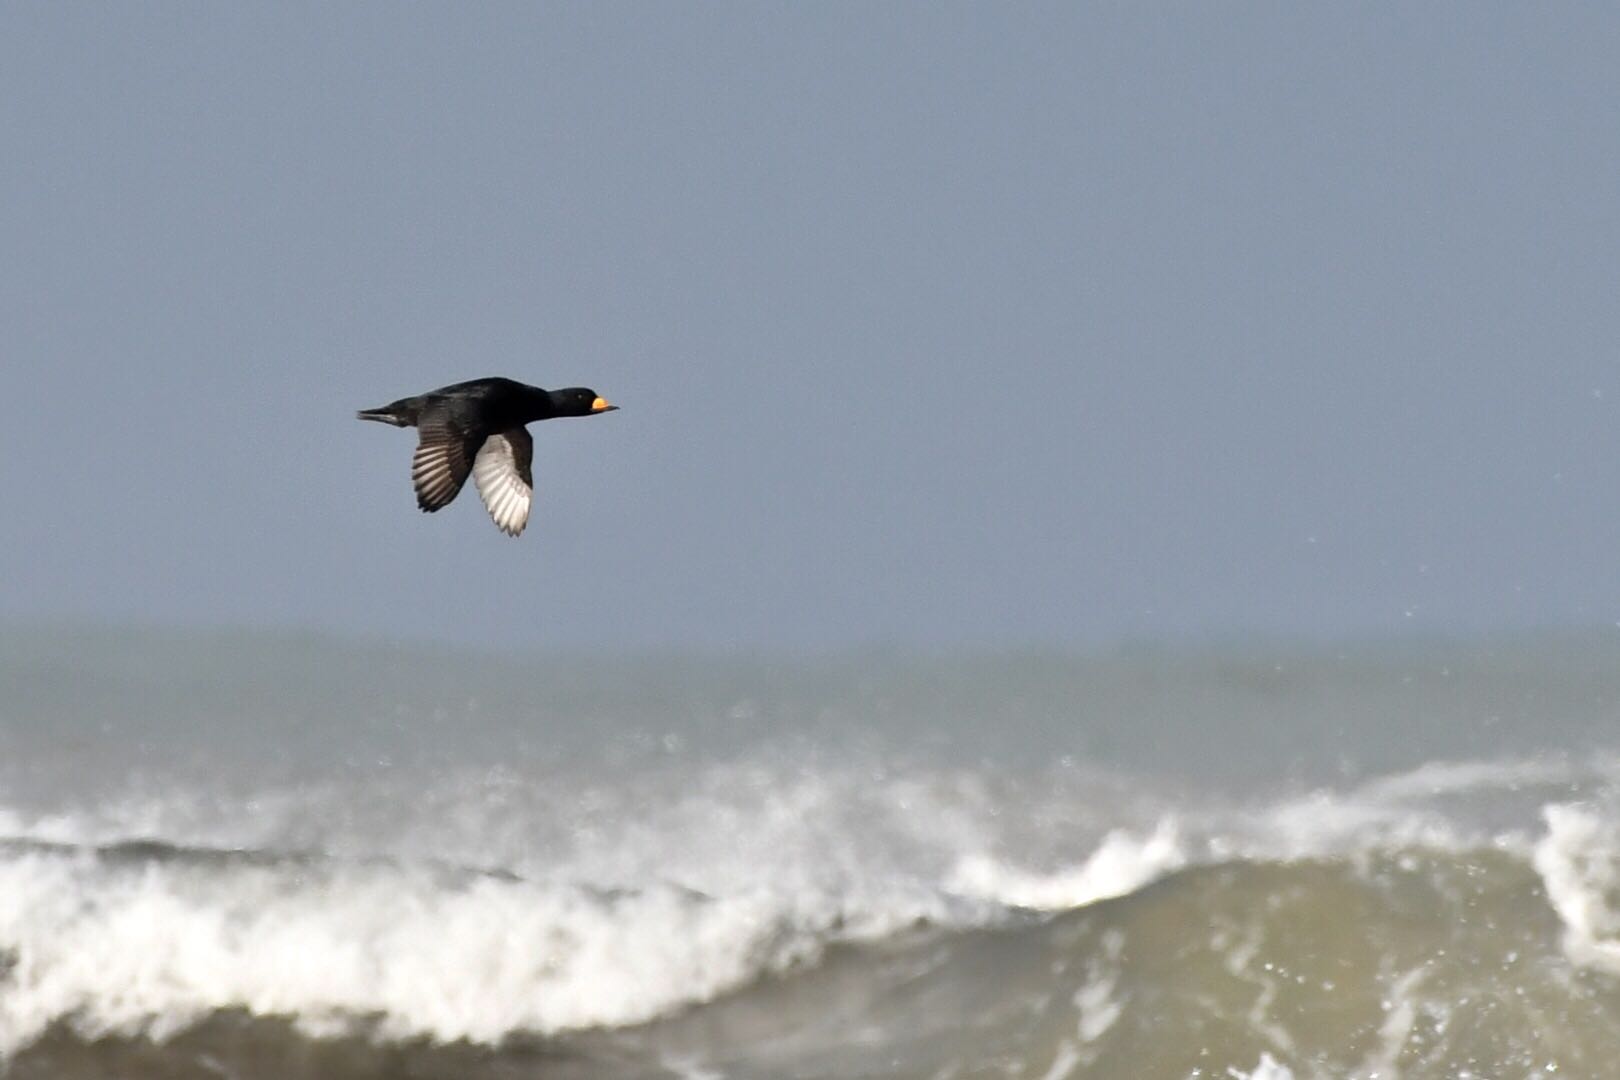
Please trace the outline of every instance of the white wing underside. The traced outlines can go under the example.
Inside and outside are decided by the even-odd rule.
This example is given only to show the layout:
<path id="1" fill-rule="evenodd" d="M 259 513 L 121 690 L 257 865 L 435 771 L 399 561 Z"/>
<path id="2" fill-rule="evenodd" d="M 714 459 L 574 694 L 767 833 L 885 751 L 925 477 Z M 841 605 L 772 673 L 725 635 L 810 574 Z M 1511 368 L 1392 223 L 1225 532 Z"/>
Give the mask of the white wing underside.
<path id="1" fill-rule="evenodd" d="M 532 441 L 525 428 L 516 428 L 488 436 L 475 457 L 472 474 L 481 498 L 495 524 L 507 535 L 515 537 L 522 533 L 529 519 L 533 495 L 530 468 L 532 457 Z"/>
<path id="2" fill-rule="evenodd" d="M 440 426 L 422 430 L 420 441 L 413 455 L 412 468 L 412 480 L 418 499 L 418 505 L 423 511 L 434 512 L 449 504 L 460 490 L 467 476 L 466 451 L 459 435 Z"/>

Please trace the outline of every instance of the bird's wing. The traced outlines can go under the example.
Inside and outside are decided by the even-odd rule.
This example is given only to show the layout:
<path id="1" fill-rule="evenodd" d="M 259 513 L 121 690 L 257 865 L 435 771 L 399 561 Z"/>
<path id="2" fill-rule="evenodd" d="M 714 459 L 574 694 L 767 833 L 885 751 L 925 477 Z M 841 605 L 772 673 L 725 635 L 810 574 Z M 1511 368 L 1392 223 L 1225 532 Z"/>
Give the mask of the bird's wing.
<path id="1" fill-rule="evenodd" d="M 413 457 L 412 479 L 420 509 L 427 512 L 437 511 L 452 501 L 463 485 L 470 471 L 473 443 L 459 426 L 441 419 L 430 422 L 423 421 L 419 428 L 419 442 Z"/>
<path id="2" fill-rule="evenodd" d="M 494 523 L 507 535 L 515 537 L 521 534 L 527 524 L 532 502 L 532 439 L 525 427 L 519 426 L 487 436 L 477 454 L 473 467 L 474 479 L 481 497 Z"/>

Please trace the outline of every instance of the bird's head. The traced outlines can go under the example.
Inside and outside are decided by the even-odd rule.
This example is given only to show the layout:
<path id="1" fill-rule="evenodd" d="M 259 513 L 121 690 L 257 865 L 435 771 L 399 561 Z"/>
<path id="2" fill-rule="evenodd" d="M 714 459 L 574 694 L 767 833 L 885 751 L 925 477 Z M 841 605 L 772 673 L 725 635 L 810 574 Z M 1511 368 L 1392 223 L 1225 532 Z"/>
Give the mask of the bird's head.
<path id="1" fill-rule="evenodd" d="M 588 388 L 569 388 L 549 392 L 555 409 L 555 416 L 586 416 L 615 410 L 619 407 L 610 404 L 593 390 Z"/>

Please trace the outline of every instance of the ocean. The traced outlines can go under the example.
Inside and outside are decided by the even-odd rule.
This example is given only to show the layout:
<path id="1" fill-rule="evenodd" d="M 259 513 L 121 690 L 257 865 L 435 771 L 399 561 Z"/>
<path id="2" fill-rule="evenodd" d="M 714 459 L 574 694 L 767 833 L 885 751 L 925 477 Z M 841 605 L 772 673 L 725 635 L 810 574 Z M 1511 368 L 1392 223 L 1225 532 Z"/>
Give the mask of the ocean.
<path id="1" fill-rule="evenodd" d="M 1239 642 L 948 655 L 873 649 L 826 656 L 498 655 L 290 634 L 16 626 L 0 632 L 0 1075 L 10 1078 L 938 1078 L 1245 1080 L 1609 1077 L 1620 1074 L 1620 632 L 1311 645 Z"/>

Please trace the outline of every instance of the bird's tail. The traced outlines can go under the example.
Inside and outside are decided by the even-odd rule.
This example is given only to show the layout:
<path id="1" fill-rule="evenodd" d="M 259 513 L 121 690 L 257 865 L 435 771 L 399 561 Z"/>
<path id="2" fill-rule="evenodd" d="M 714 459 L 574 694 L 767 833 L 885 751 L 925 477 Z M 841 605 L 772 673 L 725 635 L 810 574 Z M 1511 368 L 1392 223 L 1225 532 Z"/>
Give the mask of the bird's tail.
<path id="1" fill-rule="evenodd" d="M 415 418 L 410 409 L 403 407 L 405 402 L 396 402 L 389 405 L 374 409 L 361 410 L 356 413 L 357 419 L 376 421 L 400 427 L 410 426 Z"/>

